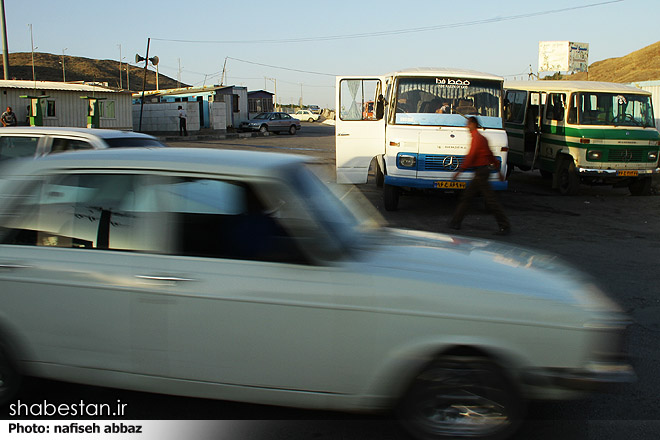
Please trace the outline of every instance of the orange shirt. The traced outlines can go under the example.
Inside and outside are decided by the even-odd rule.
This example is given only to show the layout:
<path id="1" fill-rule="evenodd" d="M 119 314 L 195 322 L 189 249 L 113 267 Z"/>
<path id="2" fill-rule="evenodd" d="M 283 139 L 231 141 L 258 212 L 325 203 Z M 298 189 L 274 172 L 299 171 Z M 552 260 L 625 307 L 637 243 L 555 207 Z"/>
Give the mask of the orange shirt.
<path id="1" fill-rule="evenodd" d="M 470 149 L 461 166 L 461 170 L 469 169 L 474 167 L 487 166 L 497 161 L 489 147 L 487 139 L 477 130 L 472 130 L 471 135 L 472 137 Z"/>

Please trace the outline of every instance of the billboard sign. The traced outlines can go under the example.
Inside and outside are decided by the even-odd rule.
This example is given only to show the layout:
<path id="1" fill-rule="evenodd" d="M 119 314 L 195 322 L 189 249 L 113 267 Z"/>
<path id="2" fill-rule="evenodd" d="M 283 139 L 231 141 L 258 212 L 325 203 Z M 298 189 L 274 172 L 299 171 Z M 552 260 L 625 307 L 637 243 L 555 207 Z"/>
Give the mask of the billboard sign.
<path id="1" fill-rule="evenodd" d="M 539 44 L 539 57 L 538 72 L 586 72 L 588 69 L 588 59 L 589 43 L 582 43 L 566 41 L 541 41 Z"/>

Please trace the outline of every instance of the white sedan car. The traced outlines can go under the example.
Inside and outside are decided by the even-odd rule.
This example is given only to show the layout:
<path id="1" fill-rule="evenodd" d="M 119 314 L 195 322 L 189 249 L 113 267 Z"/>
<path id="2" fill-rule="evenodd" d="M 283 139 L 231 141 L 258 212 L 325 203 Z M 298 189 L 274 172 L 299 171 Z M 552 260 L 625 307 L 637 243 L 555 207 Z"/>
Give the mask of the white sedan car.
<path id="1" fill-rule="evenodd" d="M 320 114 L 313 113 L 312 111 L 308 110 L 299 110 L 294 113 L 291 113 L 290 116 L 297 119 L 301 121 L 305 121 L 310 122 L 318 121 L 320 117 Z"/>
<path id="2" fill-rule="evenodd" d="M 633 374 L 621 350 L 626 318 L 590 280 L 550 256 L 499 243 L 436 234 L 379 228 L 355 215 L 308 169 L 301 157 L 240 151 L 169 149 L 94 150 L 18 162 L 1 173 L 0 187 L 0 398 L 6 402 L 16 391 L 20 374 L 89 384 L 191 396 L 311 408 L 353 411 L 382 411 L 394 408 L 409 431 L 418 438 L 488 438 L 508 435 L 517 427 L 527 398 L 566 399 L 595 386 L 632 380 Z"/>

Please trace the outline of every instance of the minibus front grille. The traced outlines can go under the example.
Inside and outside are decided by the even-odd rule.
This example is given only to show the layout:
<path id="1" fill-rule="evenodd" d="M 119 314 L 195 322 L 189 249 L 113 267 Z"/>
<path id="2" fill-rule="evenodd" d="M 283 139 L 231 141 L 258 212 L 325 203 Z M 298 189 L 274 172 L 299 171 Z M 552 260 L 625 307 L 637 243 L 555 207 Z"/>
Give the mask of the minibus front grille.
<path id="1" fill-rule="evenodd" d="M 608 162 L 643 162 L 645 157 L 645 151 L 638 149 L 612 149 L 609 151 L 609 155 Z"/>
<path id="2" fill-rule="evenodd" d="M 456 171 L 464 161 L 465 156 L 451 155 L 420 155 L 420 159 L 418 167 L 418 171 Z"/>

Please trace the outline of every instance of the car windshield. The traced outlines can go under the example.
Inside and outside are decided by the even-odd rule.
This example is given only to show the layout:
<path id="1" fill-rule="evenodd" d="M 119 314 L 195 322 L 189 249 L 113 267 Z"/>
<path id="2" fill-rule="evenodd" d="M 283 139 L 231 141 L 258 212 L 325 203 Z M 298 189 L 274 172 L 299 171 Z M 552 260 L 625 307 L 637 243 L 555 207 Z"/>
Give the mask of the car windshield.
<path id="1" fill-rule="evenodd" d="M 106 138 L 104 139 L 108 146 L 112 148 L 139 147 L 166 147 L 159 140 L 150 138 L 134 137 L 120 137 L 116 138 Z"/>
<path id="2" fill-rule="evenodd" d="M 257 115 L 252 119 L 258 119 L 262 120 L 264 119 L 268 119 L 270 115 L 269 113 L 261 113 Z"/>
<path id="3" fill-rule="evenodd" d="M 502 128 L 501 109 L 502 84 L 500 81 L 469 78 L 429 77 L 403 77 L 398 80 L 395 93 L 394 106 L 394 123 L 402 125 L 445 126 L 464 127 L 466 116 L 476 116 L 481 126 L 485 128 Z"/>
<path id="4" fill-rule="evenodd" d="M 355 203 L 355 209 L 351 203 L 351 199 L 340 198 L 307 167 L 295 167 L 291 176 L 293 186 L 302 197 L 307 209 L 317 222 L 326 232 L 335 245 L 345 252 L 349 251 L 358 244 L 372 232 L 379 229 L 380 222 L 376 215 L 369 213 L 361 212 L 361 203 Z"/>
<path id="5" fill-rule="evenodd" d="M 567 122 L 571 124 L 594 125 L 635 126 L 650 127 L 654 126 L 653 110 L 650 96 L 635 94 L 601 93 L 593 92 L 582 92 L 573 94 Z"/>

